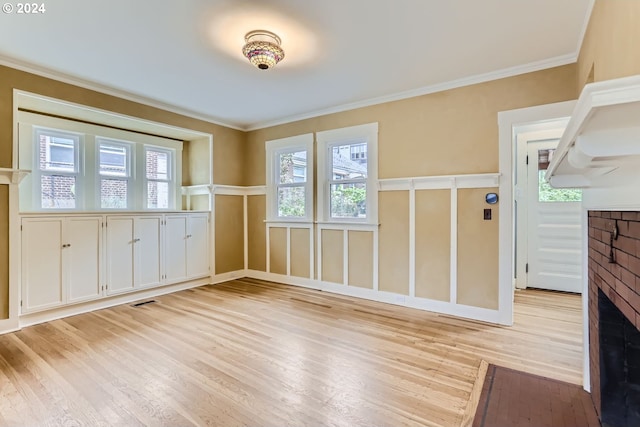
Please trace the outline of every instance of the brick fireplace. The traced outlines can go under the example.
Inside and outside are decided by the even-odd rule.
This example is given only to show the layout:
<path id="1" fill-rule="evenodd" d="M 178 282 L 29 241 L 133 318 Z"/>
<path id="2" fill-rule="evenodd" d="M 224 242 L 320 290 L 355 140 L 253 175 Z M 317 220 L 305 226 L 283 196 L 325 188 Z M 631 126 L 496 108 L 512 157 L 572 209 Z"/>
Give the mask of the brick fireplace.
<path id="1" fill-rule="evenodd" d="M 604 426 L 640 426 L 640 212 L 602 211 L 589 211 L 588 247 L 589 251 L 588 267 L 589 287 L 589 344 L 591 391 L 594 404 Z"/>

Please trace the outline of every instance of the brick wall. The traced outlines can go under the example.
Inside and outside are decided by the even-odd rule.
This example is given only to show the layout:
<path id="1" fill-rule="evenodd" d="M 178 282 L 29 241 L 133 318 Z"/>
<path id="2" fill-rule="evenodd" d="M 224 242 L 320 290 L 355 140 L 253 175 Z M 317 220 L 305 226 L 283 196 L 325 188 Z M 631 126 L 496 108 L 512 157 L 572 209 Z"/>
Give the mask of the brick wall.
<path id="1" fill-rule="evenodd" d="M 602 290 L 619 310 L 640 330 L 640 212 L 621 212 L 589 211 L 588 249 L 589 253 L 588 265 L 589 287 L 589 323 L 591 390 L 592 396 L 596 409 L 600 413 L 601 404 L 599 375 L 600 369 L 599 365 L 598 288 Z M 611 242 L 610 238 L 615 226 L 618 226 L 618 237 L 613 242 L 613 255 L 616 263 L 610 263 Z"/>

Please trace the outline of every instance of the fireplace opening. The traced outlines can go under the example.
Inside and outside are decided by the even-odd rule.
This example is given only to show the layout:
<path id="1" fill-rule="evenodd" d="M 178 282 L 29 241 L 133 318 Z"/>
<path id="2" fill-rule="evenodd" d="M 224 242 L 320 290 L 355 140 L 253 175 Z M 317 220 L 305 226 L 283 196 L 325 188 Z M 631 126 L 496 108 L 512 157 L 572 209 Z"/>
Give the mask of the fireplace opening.
<path id="1" fill-rule="evenodd" d="M 604 292 L 598 291 L 600 375 L 601 411 L 601 420 L 603 427 L 635 427 L 640 426 L 640 332 L 610 300 Z"/>

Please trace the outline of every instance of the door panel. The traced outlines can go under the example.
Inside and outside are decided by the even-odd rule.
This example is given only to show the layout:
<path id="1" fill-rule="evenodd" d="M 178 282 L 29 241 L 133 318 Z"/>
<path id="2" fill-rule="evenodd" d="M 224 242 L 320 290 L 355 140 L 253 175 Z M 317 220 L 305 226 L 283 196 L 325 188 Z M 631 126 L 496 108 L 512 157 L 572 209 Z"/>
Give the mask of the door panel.
<path id="1" fill-rule="evenodd" d="M 102 218 L 97 217 L 90 218 L 68 218 L 65 223 L 65 242 L 70 245 L 65 250 L 68 286 L 69 285 L 68 302 L 74 302 L 92 299 L 100 296 L 100 255 Z"/>
<path id="2" fill-rule="evenodd" d="M 22 312 L 29 312 L 57 306 L 62 304 L 64 300 L 63 285 L 62 255 L 63 251 L 62 228 L 62 219 L 36 219 L 34 220 L 23 220 L 22 225 L 22 297 L 23 301 Z"/>
<path id="3" fill-rule="evenodd" d="M 136 222 L 135 233 L 136 238 L 135 249 L 137 261 L 136 264 L 136 286 L 142 287 L 159 285 L 161 281 L 160 261 L 161 257 L 161 236 L 160 232 L 161 226 L 161 217 L 139 217 Z"/>
<path id="4" fill-rule="evenodd" d="M 579 190 L 553 190 L 544 180 L 544 170 L 549 161 L 549 152 L 557 147 L 558 140 L 548 140 L 546 141 L 529 141 L 528 146 L 529 163 L 528 168 L 528 256 L 529 272 L 527 276 L 527 286 L 548 289 L 580 293 L 582 289 L 582 210 Z"/>
<path id="5" fill-rule="evenodd" d="M 165 236 L 166 246 L 165 259 L 165 272 L 167 281 L 174 282 L 187 278 L 186 265 L 187 216 L 166 216 Z"/>
<path id="6" fill-rule="evenodd" d="M 192 277 L 205 276 L 209 274 L 209 266 L 208 243 L 209 236 L 208 231 L 208 216 L 204 215 L 200 216 L 189 216 L 189 232 L 187 242 L 187 276 Z"/>
<path id="7" fill-rule="evenodd" d="M 132 290 L 134 286 L 134 248 L 134 217 L 110 217 L 107 221 L 107 293 L 112 294 Z"/>

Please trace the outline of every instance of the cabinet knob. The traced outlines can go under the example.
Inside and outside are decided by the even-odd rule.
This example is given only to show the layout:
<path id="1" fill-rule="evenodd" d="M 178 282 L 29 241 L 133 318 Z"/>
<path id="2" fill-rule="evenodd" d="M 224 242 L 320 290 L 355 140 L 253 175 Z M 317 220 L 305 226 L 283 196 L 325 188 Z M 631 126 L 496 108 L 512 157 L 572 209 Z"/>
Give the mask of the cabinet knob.
<path id="1" fill-rule="evenodd" d="M 63 243 L 62 248 L 67 248 L 71 246 L 71 244 L 64 244 Z"/>
<path id="2" fill-rule="evenodd" d="M 142 239 L 139 238 L 137 238 L 132 241 L 137 242 L 138 242 Z"/>

